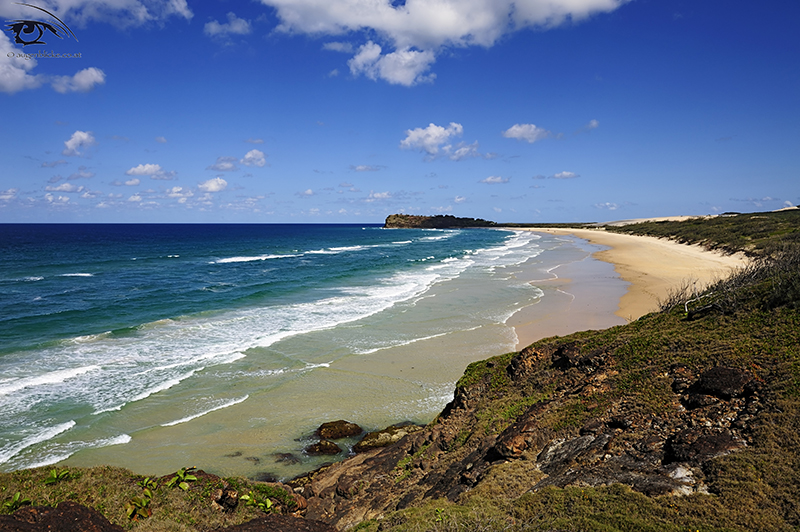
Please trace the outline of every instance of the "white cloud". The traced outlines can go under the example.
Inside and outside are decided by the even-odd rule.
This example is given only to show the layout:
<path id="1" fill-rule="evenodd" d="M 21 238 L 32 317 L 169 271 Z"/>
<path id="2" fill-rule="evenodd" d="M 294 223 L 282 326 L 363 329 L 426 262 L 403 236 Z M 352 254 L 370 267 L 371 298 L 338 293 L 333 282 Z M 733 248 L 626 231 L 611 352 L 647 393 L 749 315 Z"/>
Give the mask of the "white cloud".
<path id="1" fill-rule="evenodd" d="M 56 160 L 58 161 L 48 162 L 44 162 L 40 165 L 43 167 L 47 167 L 52 168 L 59 165 L 64 164 L 68 163 L 67 162 L 66 160 Z"/>
<path id="2" fill-rule="evenodd" d="M 153 179 L 158 180 L 170 180 L 176 175 L 175 171 L 166 172 L 159 164 L 146 163 L 148 164 L 140 164 L 126 171 L 126 175 L 135 176 L 149 176 Z"/>
<path id="3" fill-rule="evenodd" d="M 333 51 L 347 53 L 352 53 L 353 47 L 351 43 L 345 42 L 328 42 L 323 44 L 323 49 Z"/>
<path id="4" fill-rule="evenodd" d="M 266 165 L 265 155 L 262 151 L 255 149 L 248 151 L 240 161 L 243 164 L 247 166 L 253 166 L 262 167 Z"/>
<path id="5" fill-rule="evenodd" d="M 77 156 L 81 155 L 79 149 L 90 146 L 95 145 L 95 139 L 92 133 L 93 132 L 75 131 L 69 140 L 65 141 L 65 148 L 62 152 L 63 155 L 68 156 Z"/>
<path id="6" fill-rule="evenodd" d="M 596 128 L 599 127 L 599 121 L 594 119 L 593 119 L 583 128 L 586 130 L 591 130 Z"/>
<path id="7" fill-rule="evenodd" d="M 51 80 L 51 84 L 54 90 L 60 93 L 77 92 L 88 92 L 94 89 L 96 85 L 101 85 L 105 83 L 105 73 L 100 69 L 93 67 L 89 67 L 78 72 L 72 76 L 54 76 Z"/>
<path id="8" fill-rule="evenodd" d="M 385 167 L 381 166 L 369 165 L 351 165 L 350 168 L 355 171 L 358 172 L 379 171 Z M 348 185 L 351 186 L 353 185 Z"/>
<path id="9" fill-rule="evenodd" d="M 148 22 L 161 21 L 175 15 L 189 20 L 194 17 L 185 0 L 51 0 L 47 2 L 47 10 L 57 14 L 63 20 L 68 20 L 71 28 L 81 27 L 90 21 L 108 22 L 120 27 L 139 26 Z M 40 12 L 22 7 L 16 7 L 10 2 L 0 6 L 0 16 L 10 18 L 33 18 L 31 14 Z"/>
<path id="10" fill-rule="evenodd" d="M 378 200 L 390 199 L 392 196 L 390 192 L 377 192 L 371 191 L 366 201 L 370 202 Z"/>
<path id="11" fill-rule="evenodd" d="M 84 190 L 84 187 L 68 183 L 64 183 L 57 186 L 47 186 L 44 190 L 51 192 L 80 192 Z"/>
<path id="12" fill-rule="evenodd" d="M 141 202 L 143 197 L 137 194 L 136 194 L 131 196 L 130 196 L 127 201 L 132 202 Z"/>
<path id="13" fill-rule="evenodd" d="M 22 90 L 38 88 L 44 81 L 44 76 L 31 74 L 31 72 L 37 64 L 35 59 L 26 59 L 23 57 L 15 57 L 19 50 L 15 48 L 10 39 L 5 32 L 0 32 L 0 91 L 8 93 L 14 93 Z"/>
<path id="14" fill-rule="evenodd" d="M 315 194 L 312 189 L 307 189 L 307 190 L 300 192 L 297 193 L 298 196 L 305 197 L 309 197 L 315 195 Z"/>
<path id="15" fill-rule="evenodd" d="M 12 188 L 4 191 L 0 191 L 0 201 L 10 201 L 14 199 L 18 193 L 19 189 L 15 188 Z"/>
<path id="16" fill-rule="evenodd" d="M 227 186 L 227 181 L 219 177 L 216 177 L 201 183 L 198 186 L 199 189 L 205 192 L 218 192 L 224 190 Z"/>
<path id="17" fill-rule="evenodd" d="M 206 168 L 208 169 L 218 171 L 233 171 L 238 170 L 238 167 L 236 166 L 237 158 L 233 157 L 218 157 L 216 162 L 212 165 Z"/>
<path id="18" fill-rule="evenodd" d="M 157 136 L 159 137 L 155 137 L 155 141 L 159 143 L 167 143 L 167 139 L 166 138 L 162 136 Z"/>
<path id="19" fill-rule="evenodd" d="M 620 207 L 619 205 L 615 203 L 606 202 L 604 203 L 599 203 L 594 205 L 595 208 L 601 209 L 616 210 Z"/>
<path id="20" fill-rule="evenodd" d="M 461 142 L 454 150 L 451 146 L 446 146 L 443 148 L 447 155 L 451 160 L 458 161 L 467 158 L 477 157 L 481 155 L 478 151 L 478 144 L 476 140 L 474 143 L 468 145 Z"/>
<path id="21" fill-rule="evenodd" d="M 491 184 L 502 184 L 510 182 L 510 178 L 504 178 L 500 176 L 491 176 L 479 181 L 480 183 Z"/>
<path id="22" fill-rule="evenodd" d="M 434 52 L 412 50 L 407 47 L 381 56 L 382 50 L 381 46 L 371 41 L 369 41 L 360 47 L 356 55 L 347 62 L 352 74 L 356 76 L 363 74 L 371 80 L 382 79 L 392 84 L 408 86 L 431 81 L 435 78 L 435 74 L 424 74 L 435 60 Z"/>
<path id="23" fill-rule="evenodd" d="M 264 140 L 259 138 L 252 138 L 252 137 L 248 139 L 245 142 L 253 144 L 263 144 L 264 142 Z"/>
<path id="24" fill-rule="evenodd" d="M 227 14 L 228 23 L 220 23 L 215 20 L 206 23 L 204 27 L 204 32 L 207 36 L 212 37 L 226 36 L 234 34 L 239 35 L 245 35 L 251 33 L 252 29 L 249 21 L 237 17 L 232 11 Z"/>
<path id="25" fill-rule="evenodd" d="M 407 149 L 418 149 L 425 152 L 431 156 L 436 156 L 439 152 L 441 145 L 447 143 L 450 138 L 454 136 L 461 136 L 463 132 L 463 126 L 452 121 L 447 128 L 430 123 L 426 128 L 416 128 L 412 130 L 406 130 L 406 138 L 401 141 L 400 148 Z"/>
<path id="26" fill-rule="evenodd" d="M 502 35 L 530 27 L 551 28 L 568 21 L 580 20 L 595 13 L 613 11 L 627 0 L 469 0 L 410 1 L 396 7 L 391 0 L 260 0 L 265 4 L 276 8 L 281 24 L 278 30 L 314 34 L 341 35 L 351 31 L 372 30 L 390 40 L 398 48 L 414 46 L 423 49 L 434 49 L 445 45 L 462 46 L 471 45 L 492 46 Z"/>
<path id="27" fill-rule="evenodd" d="M 127 186 L 136 186 L 140 184 L 140 180 L 137 178 L 133 178 L 133 179 L 126 181 L 123 183 Z"/>
<path id="28" fill-rule="evenodd" d="M 518 140 L 524 140 L 530 143 L 533 143 L 553 135 L 550 131 L 540 128 L 533 124 L 516 124 L 501 134 L 507 138 L 514 138 Z"/>
<path id="29" fill-rule="evenodd" d="M 151 164 L 140 164 L 126 171 L 126 175 L 136 175 L 140 176 L 151 175 L 157 174 L 163 171 L 159 164 Z"/>
<path id="30" fill-rule="evenodd" d="M 364 73 L 373 79 L 382 78 L 392 83 L 415 84 L 434 60 L 434 54 L 446 47 L 491 46 L 504 35 L 527 28 L 552 28 L 567 22 L 578 21 L 596 13 L 612 11 L 629 0 L 453 0 L 406 1 L 398 5 L 392 0 L 260 0 L 263 4 L 274 7 L 281 22 L 277 29 L 289 33 L 338 36 L 358 32 L 374 35 L 392 45 L 396 51 L 381 57 L 376 55 L 372 41 L 366 44 L 371 50 L 360 48 L 350 67 L 353 74 Z M 393 54 L 398 54 L 393 61 L 419 64 L 405 66 L 407 72 L 402 76 L 392 78 L 389 73 L 373 70 L 375 63 Z M 370 52 L 371 62 L 361 55 L 366 51 Z M 433 79 L 433 75 L 423 77 L 427 81 Z"/>
<path id="31" fill-rule="evenodd" d="M 560 172 L 553 175 L 552 178 L 557 179 L 570 179 L 580 177 L 578 174 L 572 172 L 566 171 L 562 171 L 564 172 Z"/>
<path id="32" fill-rule="evenodd" d="M 459 204 L 464 202 L 468 199 L 466 197 L 462 196 L 457 196 L 454 198 L 454 202 L 457 204 Z"/>

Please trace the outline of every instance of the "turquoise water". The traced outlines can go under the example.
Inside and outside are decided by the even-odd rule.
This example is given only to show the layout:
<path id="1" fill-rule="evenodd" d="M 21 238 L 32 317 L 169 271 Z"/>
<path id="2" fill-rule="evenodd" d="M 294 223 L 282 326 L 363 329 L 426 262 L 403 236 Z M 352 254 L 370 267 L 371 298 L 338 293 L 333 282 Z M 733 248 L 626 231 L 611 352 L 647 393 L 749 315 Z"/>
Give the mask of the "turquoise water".
<path id="1" fill-rule="evenodd" d="M 515 331 L 504 323 L 519 309 L 542 301 L 544 293 L 520 272 L 548 272 L 558 265 L 585 258 L 587 253 L 562 239 L 530 233 L 495 230 L 387 230 L 371 225 L 1 225 L 0 240 L 0 469 L 9 470 L 58 463 L 78 465 L 117 464 L 143 473 L 165 474 L 191 464 L 219 474 L 292 476 L 321 462 L 301 453 L 316 425 L 343 417 L 372 430 L 401 420 L 428 422 L 452 397 L 453 385 L 469 362 L 514 349 Z M 294 453 L 299 463 L 274 462 L 276 452 Z"/>

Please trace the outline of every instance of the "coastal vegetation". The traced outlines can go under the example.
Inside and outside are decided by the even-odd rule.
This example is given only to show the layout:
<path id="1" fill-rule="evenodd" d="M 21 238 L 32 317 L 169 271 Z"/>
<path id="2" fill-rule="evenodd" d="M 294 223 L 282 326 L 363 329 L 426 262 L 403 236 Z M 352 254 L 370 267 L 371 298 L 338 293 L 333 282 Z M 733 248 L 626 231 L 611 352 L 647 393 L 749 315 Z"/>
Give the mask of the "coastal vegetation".
<path id="1" fill-rule="evenodd" d="M 386 219 L 384 227 L 389 228 L 411 228 L 434 229 L 468 228 L 475 227 L 492 227 L 497 226 L 495 222 L 477 218 L 456 217 L 451 215 L 441 215 L 431 216 L 399 214 L 388 215 Z"/>
<path id="2" fill-rule="evenodd" d="M 188 467 L 162 478 L 145 477 L 120 468 L 40 468 L 0 474 L 0 514 L 8 514 L 25 505 L 52 505 L 69 500 L 93 508 L 128 531 L 208 531 L 244 522 L 267 513 L 300 513 L 342 529 L 374 532 L 459 531 L 779 531 L 800 529 L 800 298 L 800 217 L 796 211 L 627 225 L 609 230 L 663 237 L 729 252 L 745 252 L 754 258 L 750 266 L 700 292 L 690 285 L 676 287 L 656 311 L 624 326 L 543 339 L 524 349 L 470 364 L 458 382 L 453 400 L 427 428 L 410 433 L 391 447 L 374 450 L 284 484 L 216 477 Z"/>

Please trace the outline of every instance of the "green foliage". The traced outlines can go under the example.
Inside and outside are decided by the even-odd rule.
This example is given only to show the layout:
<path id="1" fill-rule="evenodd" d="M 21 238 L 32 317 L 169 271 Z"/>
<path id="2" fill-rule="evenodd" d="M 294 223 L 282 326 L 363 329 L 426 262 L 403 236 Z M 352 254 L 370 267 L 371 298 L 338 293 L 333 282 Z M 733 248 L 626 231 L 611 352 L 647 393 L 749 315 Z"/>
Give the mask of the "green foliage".
<path id="1" fill-rule="evenodd" d="M 176 472 L 175 476 L 165 485 L 169 488 L 177 487 L 184 491 L 188 491 L 190 487 L 189 482 L 193 482 L 197 480 L 197 477 L 191 473 L 197 470 L 195 466 L 186 468 L 182 468 Z"/>
<path id="2" fill-rule="evenodd" d="M 246 495 L 241 496 L 240 500 L 244 502 L 246 506 L 256 508 L 266 513 L 271 513 L 273 509 L 273 503 L 271 499 L 259 497 L 251 491 Z"/>
<path id="3" fill-rule="evenodd" d="M 152 511 L 150 508 L 153 494 L 146 488 L 141 496 L 134 497 L 131 499 L 126 507 L 126 514 L 129 520 L 137 520 L 140 518 L 147 518 L 152 515 Z"/>
<path id="4" fill-rule="evenodd" d="M 49 485 L 55 484 L 59 482 L 69 480 L 71 475 L 67 469 L 59 471 L 55 469 L 52 469 L 49 476 L 44 480 L 44 484 Z"/>
<path id="5" fill-rule="evenodd" d="M 8 513 L 13 513 L 22 506 L 31 504 L 31 499 L 23 498 L 20 492 L 16 492 L 12 497 L 3 503 L 3 509 Z"/>

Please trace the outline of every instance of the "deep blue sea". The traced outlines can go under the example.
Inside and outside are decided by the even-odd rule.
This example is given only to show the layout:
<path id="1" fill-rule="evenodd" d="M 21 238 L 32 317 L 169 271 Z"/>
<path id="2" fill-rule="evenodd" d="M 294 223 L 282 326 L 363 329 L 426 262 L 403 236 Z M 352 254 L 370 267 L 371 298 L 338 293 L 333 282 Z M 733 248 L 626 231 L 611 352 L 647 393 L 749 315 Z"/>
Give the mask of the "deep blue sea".
<path id="1" fill-rule="evenodd" d="M 544 276 L 559 264 L 585 258 L 585 252 L 554 237 L 491 229 L 447 230 L 388 230 L 375 225 L 0 225 L 0 471 L 60 463 L 77 465 L 118 464 L 143 473 L 164 474 L 192 464 L 222 474 L 252 475 L 266 471 L 283 477 L 316 464 L 301 452 L 314 428 L 324 421 L 345 418 L 372 429 L 405 419 L 427 423 L 452 396 L 453 384 L 468 362 L 512 350 L 517 339 L 506 321 L 516 310 L 539 302 L 545 293 L 521 274 L 523 266 Z M 276 463 L 271 457 L 278 451 L 296 454 L 300 463 Z"/>

